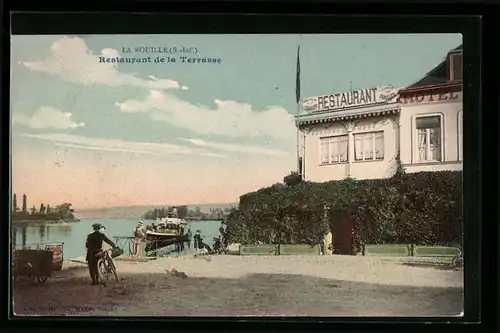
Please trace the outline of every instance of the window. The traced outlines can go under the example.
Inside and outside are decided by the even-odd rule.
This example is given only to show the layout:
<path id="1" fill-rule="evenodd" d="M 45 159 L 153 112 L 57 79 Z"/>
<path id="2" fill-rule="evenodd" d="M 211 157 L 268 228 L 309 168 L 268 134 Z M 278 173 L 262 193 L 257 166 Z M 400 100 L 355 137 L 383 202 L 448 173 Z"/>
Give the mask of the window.
<path id="1" fill-rule="evenodd" d="M 458 116 L 458 160 L 461 161 L 463 160 L 463 111 L 459 111 Z"/>
<path id="2" fill-rule="evenodd" d="M 418 153 L 418 159 L 420 162 L 431 161 L 441 161 L 441 116 L 428 116 L 426 117 L 422 117 L 416 118 L 417 139 Z"/>
<path id="3" fill-rule="evenodd" d="M 450 81 L 453 81 L 462 80 L 462 53 L 451 53 L 449 58 L 450 74 Z"/>
<path id="4" fill-rule="evenodd" d="M 355 144 L 354 148 L 355 152 L 355 161 L 384 160 L 384 142 L 383 131 L 378 132 L 362 133 L 358 134 L 354 134 L 354 140 Z"/>
<path id="5" fill-rule="evenodd" d="M 348 156 L 348 135 L 341 135 L 343 136 L 338 136 L 321 138 L 321 164 L 329 164 L 347 162 Z"/>

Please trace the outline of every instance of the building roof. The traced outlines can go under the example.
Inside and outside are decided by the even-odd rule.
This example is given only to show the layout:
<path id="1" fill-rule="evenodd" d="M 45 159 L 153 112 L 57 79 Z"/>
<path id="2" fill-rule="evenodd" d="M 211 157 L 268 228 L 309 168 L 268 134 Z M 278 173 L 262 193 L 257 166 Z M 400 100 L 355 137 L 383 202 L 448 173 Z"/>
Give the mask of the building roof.
<path id="1" fill-rule="evenodd" d="M 432 86 L 447 83 L 449 82 L 449 79 L 447 69 L 447 56 L 442 62 L 430 71 L 421 79 L 405 88 L 408 89 L 426 86 Z M 457 47 L 449 51 L 448 53 L 454 52 L 456 51 L 463 50 L 463 46 L 462 44 Z"/>
<path id="2" fill-rule="evenodd" d="M 328 123 L 347 120 L 367 118 L 372 117 L 385 115 L 398 114 L 400 111 L 400 106 L 395 103 L 391 104 L 385 104 L 359 109 L 351 109 L 332 112 L 310 113 L 296 116 L 296 126 L 300 127 L 306 125 L 318 124 L 323 123 Z"/>

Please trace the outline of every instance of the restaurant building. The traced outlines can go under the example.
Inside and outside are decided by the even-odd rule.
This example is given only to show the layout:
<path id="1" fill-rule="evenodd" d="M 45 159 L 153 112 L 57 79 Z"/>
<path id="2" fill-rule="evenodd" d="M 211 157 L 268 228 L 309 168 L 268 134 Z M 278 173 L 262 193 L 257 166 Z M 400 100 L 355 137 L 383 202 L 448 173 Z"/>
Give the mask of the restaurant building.
<path id="1" fill-rule="evenodd" d="M 299 132 L 299 170 L 304 180 L 318 182 L 349 178 L 360 179 L 390 178 L 396 170 L 398 153 L 406 172 L 449 170 L 460 170 L 462 166 L 462 46 L 449 52 L 444 61 L 417 82 L 403 89 L 385 86 L 307 98 L 302 105 L 305 113 L 296 117 L 296 122 Z"/>
<path id="2" fill-rule="evenodd" d="M 347 177 L 361 179 L 389 177 L 395 169 L 395 159 L 398 149 L 398 119 L 400 108 L 397 102 L 398 94 L 398 89 L 388 86 L 378 87 L 314 97 L 306 99 L 303 103 L 303 107 L 308 113 L 297 116 L 296 123 L 301 134 L 301 144 L 302 168 L 301 172 L 304 180 L 319 182 L 343 179 Z"/>

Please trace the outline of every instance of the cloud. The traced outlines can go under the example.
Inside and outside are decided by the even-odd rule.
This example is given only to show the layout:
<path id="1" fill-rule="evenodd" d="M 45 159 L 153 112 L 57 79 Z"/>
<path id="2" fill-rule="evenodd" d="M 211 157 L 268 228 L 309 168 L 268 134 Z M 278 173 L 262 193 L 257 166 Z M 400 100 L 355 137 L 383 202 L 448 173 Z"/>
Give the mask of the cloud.
<path id="1" fill-rule="evenodd" d="M 64 112 L 55 108 L 51 107 L 40 107 L 33 115 L 29 117 L 23 114 L 17 113 L 12 113 L 12 123 L 15 124 L 17 123 L 22 124 L 34 129 L 43 129 L 47 128 L 64 129 L 76 128 L 85 126 L 84 122 L 76 122 L 72 120 L 72 112 Z"/>
<path id="2" fill-rule="evenodd" d="M 152 119 L 165 122 L 180 128 L 186 129 L 199 134 L 213 134 L 231 137 L 269 137 L 290 142 L 295 140 L 296 130 L 293 115 L 289 114 L 286 109 L 278 106 L 270 107 L 260 111 L 252 110 L 251 105 L 232 101 L 214 100 L 215 108 L 199 105 L 194 105 L 171 94 L 167 94 L 156 90 L 150 90 L 149 95 L 143 100 L 130 99 L 122 103 L 115 103 L 121 112 L 130 113 L 148 113 Z"/>
<path id="3" fill-rule="evenodd" d="M 159 79 L 153 76 L 148 76 L 149 80 L 140 78 L 133 74 L 119 72 L 117 63 L 100 62 L 100 57 L 111 58 L 120 57 L 118 50 L 107 48 L 101 50 L 101 54 L 94 54 L 88 48 L 84 40 L 79 37 L 64 37 L 52 43 L 50 55 L 45 59 L 37 61 L 25 61 L 19 62 L 32 71 L 42 72 L 61 77 L 66 80 L 72 82 L 86 84 L 102 84 L 114 87 L 119 86 L 129 86 L 142 87 L 148 89 L 178 89 L 182 87 L 177 81 L 165 79 Z"/>
<path id="4" fill-rule="evenodd" d="M 18 136 L 41 140 L 51 141 L 54 145 L 58 146 L 92 150 L 116 152 L 124 152 L 133 153 L 154 155 L 158 156 L 163 155 L 190 155 L 207 156 L 223 158 L 227 155 L 211 152 L 205 149 L 191 148 L 172 144 L 162 143 L 142 142 L 128 141 L 116 139 L 110 139 L 86 137 L 68 134 L 53 133 L 47 134 L 21 134 Z"/>
<path id="5" fill-rule="evenodd" d="M 185 141 L 189 142 L 194 145 L 201 147 L 210 148 L 232 152 L 242 153 L 256 155 L 279 156 L 289 156 L 290 153 L 280 150 L 256 146 L 235 144 L 227 143 L 221 143 L 211 142 L 203 140 L 197 139 L 182 139 Z"/>

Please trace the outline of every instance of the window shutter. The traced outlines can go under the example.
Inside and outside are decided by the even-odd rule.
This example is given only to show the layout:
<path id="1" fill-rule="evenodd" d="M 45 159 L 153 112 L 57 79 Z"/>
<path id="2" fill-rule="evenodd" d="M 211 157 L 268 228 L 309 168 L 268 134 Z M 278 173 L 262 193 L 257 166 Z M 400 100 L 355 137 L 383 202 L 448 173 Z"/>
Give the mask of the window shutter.
<path id="1" fill-rule="evenodd" d="M 453 81 L 462 80 L 462 53 L 455 53 L 450 55 L 450 80 Z"/>

